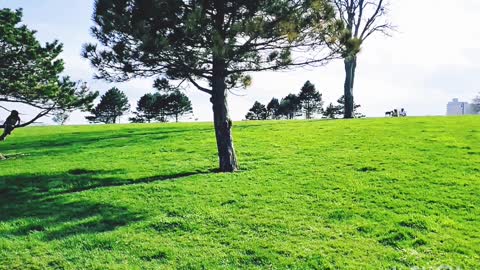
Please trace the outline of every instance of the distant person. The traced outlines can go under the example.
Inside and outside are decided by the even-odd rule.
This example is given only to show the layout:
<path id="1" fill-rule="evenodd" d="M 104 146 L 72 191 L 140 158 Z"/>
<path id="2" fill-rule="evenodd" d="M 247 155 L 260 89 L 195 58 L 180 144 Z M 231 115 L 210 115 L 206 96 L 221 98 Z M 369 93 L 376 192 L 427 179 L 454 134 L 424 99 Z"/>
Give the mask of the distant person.
<path id="1" fill-rule="evenodd" d="M 400 112 L 400 116 L 402 117 L 406 117 L 407 115 L 407 114 L 404 108 L 402 108 Z"/>
<path id="2" fill-rule="evenodd" d="M 394 109 L 393 113 L 393 117 L 398 117 L 399 116 L 399 112 L 398 109 Z"/>
<path id="3" fill-rule="evenodd" d="M 4 141 L 7 136 L 11 134 L 11 133 L 20 123 L 21 119 L 20 119 L 18 111 L 14 110 L 13 110 L 4 123 L 4 131 L 2 135 L 0 137 L 0 141 Z"/>

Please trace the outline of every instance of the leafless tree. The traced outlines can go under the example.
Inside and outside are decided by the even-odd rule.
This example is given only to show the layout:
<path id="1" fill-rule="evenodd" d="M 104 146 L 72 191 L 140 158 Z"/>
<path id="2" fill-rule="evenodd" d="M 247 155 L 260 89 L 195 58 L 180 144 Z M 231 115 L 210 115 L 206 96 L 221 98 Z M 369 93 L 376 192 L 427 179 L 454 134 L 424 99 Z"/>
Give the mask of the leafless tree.
<path id="1" fill-rule="evenodd" d="M 395 28 L 388 20 L 387 12 L 388 0 L 332 0 L 336 8 L 338 17 L 345 25 L 346 32 L 341 41 L 344 49 L 342 56 L 344 60 L 346 76 L 344 85 L 345 105 L 344 118 L 354 118 L 354 100 L 353 91 L 357 61 L 357 56 L 364 41 L 374 34 L 378 33 L 389 36 Z"/>

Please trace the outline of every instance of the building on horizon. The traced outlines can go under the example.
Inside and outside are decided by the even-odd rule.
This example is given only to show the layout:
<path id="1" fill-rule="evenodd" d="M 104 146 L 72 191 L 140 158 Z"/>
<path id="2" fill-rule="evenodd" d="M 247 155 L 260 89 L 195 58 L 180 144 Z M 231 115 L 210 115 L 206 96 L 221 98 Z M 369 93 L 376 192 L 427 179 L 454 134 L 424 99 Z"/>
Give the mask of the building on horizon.
<path id="1" fill-rule="evenodd" d="M 447 116 L 454 116 L 471 115 L 475 114 L 475 111 L 473 105 L 468 103 L 469 102 L 462 102 L 457 98 L 455 98 L 447 104 Z"/>

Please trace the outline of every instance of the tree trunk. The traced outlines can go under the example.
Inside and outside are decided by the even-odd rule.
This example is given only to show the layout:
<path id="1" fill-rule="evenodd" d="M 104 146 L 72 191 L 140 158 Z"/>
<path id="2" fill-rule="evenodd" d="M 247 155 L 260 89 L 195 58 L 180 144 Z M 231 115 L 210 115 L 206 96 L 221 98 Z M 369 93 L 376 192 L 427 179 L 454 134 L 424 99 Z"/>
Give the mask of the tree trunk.
<path id="1" fill-rule="evenodd" d="M 178 122 L 178 114 L 175 114 L 175 118 L 177 124 Z"/>
<path id="2" fill-rule="evenodd" d="M 217 59 L 218 60 L 214 60 L 213 71 L 212 89 L 213 91 L 211 101 L 213 106 L 214 122 L 216 137 L 219 160 L 219 168 L 221 172 L 233 172 L 238 169 L 238 165 L 233 143 L 232 130 L 232 122 L 229 115 L 225 80 L 226 68 L 225 61 Z"/>
<path id="3" fill-rule="evenodd" d="M 348 58 L 344 60 L 345 65 L 346 79 L 345 77 L 344 92 L 345 101 L 344 108 L 344 118 L 348 119 L 350 118 L 354 118 L 354 100 L 353 91 L 355 75 L 356 67 L 356 57 L 352 57 L 354 58 Z"/>

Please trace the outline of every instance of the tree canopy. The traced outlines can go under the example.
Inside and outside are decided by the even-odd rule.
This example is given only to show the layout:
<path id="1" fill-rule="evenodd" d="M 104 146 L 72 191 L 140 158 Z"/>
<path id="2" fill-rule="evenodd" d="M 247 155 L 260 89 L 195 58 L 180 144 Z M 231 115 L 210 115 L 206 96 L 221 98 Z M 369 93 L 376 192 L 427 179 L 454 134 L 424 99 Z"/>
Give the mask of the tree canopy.
<path id="1" fill-rule="evenodd" d="M 276 98 L 272 98 L 272 100 L 267 104 L 267 108 L 268 116 L 272 118 L 273 119 L 278 119 L 280 115 L 279 111 L 280 105 L 280 103 L 278 99 Z"/>
<path id="2" fill-rule="evenodd" d="M 161 114 L 158 104 L 160 94 L 158 93 L 153 94 L 147 93 L 138 100 L 136 110 L 134 113 L 135 117 L 130 118 L 130 121 L 136 123 L 149 123 L 155 120 L 160 121 L 164 119 Z"/>
<path id="3" fill-rule="evenodd" d="M 266 120 L 268 116 L 268 112 L 266 106 L 257 101 L 256 101 L 245 117 L 248 120 Z"/>
<path id="4" fill-rule="evenodd" d="M 316 90 L 315 86 L 308 80 L 303 86 L 300 93 L 298 97 L 305 115 L 305 119 L 312 119 L 314 114 L 317 113 L 322 112 L 323 101 L 322 100 L 322 95 Z"/>
<path id="5" fill-rule="evenodd" d="M 344 115 L 345 105 L 345 96 L 343 95 L 337 100 L 338 106 L 337 104 L 338 114 L 340 115 Z M 353 114 L 354 118 L 361 118 L 366 116 L 360 112 L 359 113 L 359 108 L 361 108 L 361 105 L 354 103 L 353 106 Z"/>
<path id="6" fill-rule="evenodd" d="M 333 7 L 329 5 L 327 0 L 307 0 L 301 1 L 279 0 L 232 0 L 192 1 L 178 0 L 163 1 L 145 0 L 141 1 L 127 0 L 98 0 L 95 5 L 93 34 L 100 44 L 87 44 L 84 49 L 84 54 L 98 70 L 96 77 L 114 81 L 124 81 L 137 77 L 153 77 L 187 81 L 200 90 L 210 95 L 213 108 L 220 170 L 231 172 L 238 168 L 234 147 L 227 101 L 226 97 L 229 89 L 250 86 L 251 79 L 248 73 L 253 71 L 274 70 L 296 66 L 323 64 L 336 56 L 336 52 L 329 50 L 329 45 L 336 42 L 335 36 L 341 26 L 336 21 Z"/>
<path id="7" fill-rule="evenodd" d="M 42 45 L 35 37 L 35 31 L 28 29 L 26 25 L 21 25 L 22 15 L 22 10 L 0 9 L 0 104 L 8 104 L 12 107 L 16 104 L 25 104 L 35 108 L 40 112 L 32 118 L 22 123 L 17 127 L 24 127 L 55 111 L 65 111 L 77 109 L 84 110 L 89 110 L 98 93 L 91 92 L 84 84 L 72 81 L 69 77 L 59 77 L 64 70 L 64 62 L 58 57 L 62 51 L 62 44 L 56 41 Z M 1 105 L 0 108 L 8 109 Z"/>
<path id="8" fill-rule="evenodd" d="M 296 116 L 297 112 L 301 110 L 302 106 L 301 102 L 298 96 L 294 94 L 290 94 L 280 100 L 279 113 L 280 114 L 284 116 L 288 119 L 292 119 Z"/>
<path id="9" fill-rule="evenodd" d="M 118 122 L 119 117 L 123 115 L 130 109 L 130 105 L 127 96 L 121 91 L 117 88 L 113 87 L 106 92 L 101 98 L 100 102 L 91 111 L 91 116 L 86 117 L 87 120 L 93 123 L 100 123 L 113 124 Z"/>
<path id="10" fill-rule="evenodd" d="M 180 116 L 191 113 L 193 112 L 192 108 L 192 104 L 190 100 L 185 94 L 178 90 L 176 90 L 171 93 L 167 95 L 166 105 L 167 109 L 167 114 L 174 118 L 177 123 L 178 121 Z"/>
<path id="11" fill-rule="evenodd" d="M 149 123 L 153 121 L 167 122 L 168 118 L 172 118 L 178 123 L 179 117 L 193 112 L 192 108 L 192 104 L 189 98 L 178 89 L 164 94 L 159 93 L 151 94 L 144 94 L 137 103 L 136 113 L 134 111 L 135 117 L 130 118 L 130 121 L 137 123 L 143 123 L 147 122 Z"/>
<path id="12" fill-rule="evenodd" d="M 323 116 L 330 119 L 335 119 L 340 113 L 339 107 L 334 105 L 332 104 L 334 103 L 330 103 L 324 110 L 323 112 Z"/>

